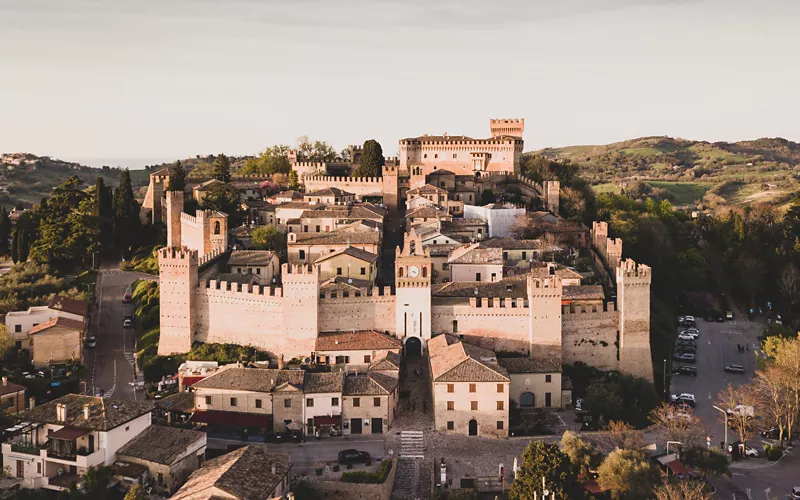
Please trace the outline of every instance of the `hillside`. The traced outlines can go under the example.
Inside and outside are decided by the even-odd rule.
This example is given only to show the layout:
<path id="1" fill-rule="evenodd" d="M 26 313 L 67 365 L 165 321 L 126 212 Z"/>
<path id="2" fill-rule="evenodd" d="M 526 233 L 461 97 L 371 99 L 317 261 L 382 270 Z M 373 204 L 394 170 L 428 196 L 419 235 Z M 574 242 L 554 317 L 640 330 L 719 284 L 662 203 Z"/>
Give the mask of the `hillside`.
<path id="1" fill-rule="evenodd" d="M 593 184 L 597 192 L 618 191 L 644 180 L 649 189 L 665 190 L 672 200 L 681 205 L 689 205 L 698 200 L 711 207 L 760 201 L 782 204 L 795 197 L 800 191 L 800 144 L 781 138 L 767 138 L 732 143 L 696 141 L 666 137 L 645 137 L 607 145 L 548 148 L 534 152 L 549 159 L 570 161 L 580 167 L 581 175 Z"/>

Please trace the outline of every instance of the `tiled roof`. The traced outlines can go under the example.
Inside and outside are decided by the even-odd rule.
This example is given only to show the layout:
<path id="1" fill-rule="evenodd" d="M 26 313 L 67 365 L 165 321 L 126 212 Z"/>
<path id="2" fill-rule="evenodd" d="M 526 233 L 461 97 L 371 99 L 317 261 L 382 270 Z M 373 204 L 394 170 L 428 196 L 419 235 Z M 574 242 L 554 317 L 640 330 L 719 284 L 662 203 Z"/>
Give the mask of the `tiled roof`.
<path id="1" fill-rule="evenodd" d="M 297 238 L 297 244 L 312 245 L 323 245 L 348 243 L 355 244 L 379 244 L 381 236 L 380 231 L 370 228 L 362 227 L 358 227 L 359 223 L 354 224 L 343 226 L 333 231 L 325 233 L 295 233 Z M 290 247 L 294 243 L 289 243 Z"/>
<path id="2" fill-rule="evenodd" d="M 495 352 L 459 341 L 452 335 L 440 335 L 428 341 L 428 346 L 432 376 L 434 382 L 503 382 L 508 381 L 507 371 L 492 361 L 495 357 Z"/>
<path id="3" fill-rule="evenodd" d="M 509 237 L 503 237 L 499 238 L 492 238 L 480 242 L 480 246 L 486 248 L 498 248 L 506 250 L 539 250 L 544 246 L 541 240 L 535 239 L 522 239 L 522 240 Z"/>
<path id="4" fill-rule="evenodd" d="M 603 300 L 605 296 L 603 289 L 601 285 L 584 285 L 580 286 L 571 286 L 563 287 L 563 293 L 562 298 L 569 300 Z"/>
<path id="5" fill-rule="evenodd" d="M 175 411 L 188 413 L 194 410 L 194 394 L 190 392 L 180 392 L 178 393 L 172 394 L 164 398 L 154 402 L 155 406 L 164 410 L 171 411 Z"/>
<path id="6" fill-rule="evenodd" d="M 397 339 L 374 330 L 362 330 L 360 331 L 325 333 L 320 333 L 315 342 L 315 351 L 321 352 L 330 351 L 370 350 L 402 349 L 402 343 Z"/>
<path id="7" fill-rule="evenodd" d="M 277 205 L 276 209 L 308 209 L 308 210 L 312 209 L 316 206 L 308 202 L 297 201 L 287 202 Z M 321 205 L 315 205 L 319 207 Z"/>
<path id="8" fill-rule="evenodd" d="M 0 384 L 0 396 L 4 396 L 6 395 L 15 393 L 26 390 L 26 387 L 6 380 L 5 384 Z"/>
<path id="9" fill-rule="evenodd" d="M 511 374 L 529 373 L 560 373 L 562 369 L 560 357 L 556 358 L 499 358 L 497 362 L 502 366 Z"/>
<path id="10" fill-rule="evenodd" d="M 212 179 L 207 181 L 206 181 L 194 187 L 194 190 L 200 191 L 204 191 L 208 189 L 208 187 L 214 184 L 221 183 L 223 182 L 217 179 Z"/>
<path id="11" fill-rule="evenodd" d="M 461 281 L 432 285 L 432 292 L 435 297 L 489 297 L 512 298 L 522 298 L 527 297 L 527 275 L 519 275 L 500 280 L 496 282 L 483 282 Z"/>
<path id="12" fill-rule="evenodd" d="M 345 249 L 341 249 L 337 251 L 326 254 L 316 260 L 315 263 L 319 263 L 334 257 L 344 254 L 369 263 L 375 263 L 378 259 L 378 255 L 370 252 L 353 247 L 346 247 Z"/>
<path id="13" fill-rule="evenodd" d="M 272 196 L 271 198 L 289 198 L 295 200 L 302 200 L 303 194 L 297 191 L 291 190 L 283 191 L 277 194 Z"/>
<path id="14" fill-rule="evenodd" d="M 424 247 L 429 250 L 431 256 L 448 256 L 452 251 L 461 245 L 455 244 L 431 244 Z"/>
<path id="15" fill-rule="evenodd" d="M 430 184 L 426 184 L 422 186 L 408 191 L 407 194 L 420 194 L 418 195 L 427 194 L 437 194 L 446 193 L 445 190 Z"/>
<path id="16" fill-rule="evenodd" d="M 201 432 L 186 429 L 156 425 L 151 425 L 117 451 L 118 455 L 122 455 L 164 465 L 171 465 L 177 459 L 186 452 L 191 445 L 199 441 L 206 442 L 206 435 Z"/>
<path id="17" fill-rule="evenodd" d="M 387 395 L 394 391 L 398 384 L 398 379 L 379 373 L 373 372 L 369 372 L 365 374 L 345 374 L 343 395 L 349 396 L 372 395 Z"/>
<path id="18" fill-rule="evenodd" d="M 228 265 L 240 265 L 265 266 L 270 264 L 276 256 L 272 251 L 260 250 L 235 250 L 231 252 L 228 262 Z"/>
<path id="19" fill-rule="evenodd" d="M 419 207 L 410 211 L 406 213 L 406 219 L 413 218 L 444 218 L 448 219 L 451 218 L 450 214 L 445 211 L 437 209 L 433 207 L 429 206 L 422 206 L 424 207 Z"/>
<path id="20" fill-rule="evenodd" d="M 89 304 L 87 301 L 69 298 L 56 294 L 51 299 L 48 306 L 51 309 L 62 311 L 69 313 L 80 315 L 85 317 L 88 316 L 89 308 Z"/>
<path id="21" fill-rule="evenodd" d="M 503 261 L 502 249 L 498 248 L 481 248 L 477 243 L 466 247 L 461 247 L 452 251 L 448 261 L 451 264 L 491 264 L 502 265 Z"/>
<path id="22" fill-rule="evenodd" d="M 304 393 L 341 393 L 343 389 L 343 372 L 320 373 L 306 372 L 305 377 Z"/>
<path id="23" fill-rule="evenodd" d="M 42 423 L 47 423 L 77 428 L 104 431 L 110 430 L 152 411 L 153 406 L 148 403 L 123 400 L 114 400 L 75 394 L 68 394 L 27 411 L 22 415 L 21 419 Z M 67 416 L 65 421 L 59 421 L 56 417 L 56 406 L 60 403 L 66 404 Z M 84 405 L 89 405 L 89 419 L 84 418 Z"/>
<path id="24" fill-rule="evenodd" d="M 248 368 L 229 365 L 220 369 L 213 374 L 193 384 L 194 389 L 203 388 L 238 390 L 256 392 L 271 392 L 277 387 L 286 383 L 298 388 L 303 388 L 304 372 L 301 370 L 287 370 Z"/>
<path id="25" fill-rule="evenodd" d="M 220 273 L 213 277 L 218 283 L 225 282 L 232 284 L 234 283 L 242 285 L 243 284 L 254 284 L 259 283 L 259 279 L 255 274 L 249 273 Z"/>
<path id="26" fill-rule="evenodd" d="M 401 357 L 399 354 L 392 351 L 388 351 L 385 356 L 375 360 L 369 365 L 369 370 L 384 371 L 399 370 L 401 363 Z"/>
<path id="27" fill-rule="evenodd" d="M 334 206 L 316 210 L 307 210 L 302 213 L 300 218 L 306 219 L 325 218 L 348 219 L 378 219 L 383 220 L 384 214 L 379 211 L 360 206 Z"/>
<path id="28" fill-rule="evenodd" d="M 204 496 L 203 492 L 216 487 L 236 499 L 245 500 L 261 500 L 272 497 L 273 492 L 291 469 L 290 453 L 269 451 L 265 445 L 250 445 L 208 461 L 191 475 L 187 481 L 171 498 L 172 500 L 191 499 L 195 500 L 200 498 L 211 499 L 211 495 Z M 272 474 L 273 466 L 276 472 Z"/>
<path id="29" fill-rule="evenodd" d="M 56 317 L 40 324 L 34 327 L 29 331 L 29 335 L 32 335 L 55 326 L 74 330 L 81 332 L 83 332 L 85 328 L 85 321 L 74 320 L 62 317 Z"/>
<path id="30" fill-rule="evenodd" d="M 455 174 L 451 171 L 444 169 L 438 169 L 440 170 L 436 170 L 426 175 L 429 176 L 438 176 L 453 175 Z"/>
<path id="31" fill-rule="evenodd" d="M 364 288 L 370 289 L 374 283 L 369 280 L 364 280 L 352 278 L 348 278 L 344 276 L 336 276 L 325 281 L 320 284 L 320 293 L 329 292 L 327 291 L 334 292 L 345 291 L 354 292 Z"/>
<path id="32" fill-rule="evenodd" d="M 555 270 L 555 276 L 557 276 L 561 279 L 582 279 L 582 275 L 561 265 L 556 265 Z M 530 273 L 533 277 L 542 278 L 552 275 L 548 263 L 543 263 L 535 266 L 530 269 Z"/>
<path id="33" fill-rule="evenodd" d="M 333 196 L 337 197 L 346 196 L 353 196 L 353 193 L 350 193 L 335 187 L 328 187 L 310 193 L 306 193 L 303 197 L 316 197 Z"/>
<path id="34" fill-rule="evenodd" d="M 450 221 L 446 221 L 446 225 L 450 227 L 455 227 L 478 226 L 485 226 L 487 222 L 482 219 L 478 218 L 454 218 Z"/>

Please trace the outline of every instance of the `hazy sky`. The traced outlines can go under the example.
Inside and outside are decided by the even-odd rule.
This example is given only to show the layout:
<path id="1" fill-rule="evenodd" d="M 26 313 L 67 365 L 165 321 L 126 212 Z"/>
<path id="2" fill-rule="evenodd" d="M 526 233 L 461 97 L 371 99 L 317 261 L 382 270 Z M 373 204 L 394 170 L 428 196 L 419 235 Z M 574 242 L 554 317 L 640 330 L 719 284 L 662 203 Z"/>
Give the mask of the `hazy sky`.
<path id="1" fill-rule="evenodd" d="M 169 159 L 208 153 L 251 154 L 274 143 L 293 143 L 301 135 L 328 141 L 338 149 L 375 137 L 389 156 L 396 153 L 398 139 L 430 132 L 486 136 L 491 117 L 524 117 L 526 149 L 575 144 L 605 143 L 646 135 L 667 135 L 710 140 L 736 140 L 772 136 L 800 139 L 800 1 L 794 0 L 285 0 L 0 0 L 0 152 L 24 151 L 70 159 Z"/>

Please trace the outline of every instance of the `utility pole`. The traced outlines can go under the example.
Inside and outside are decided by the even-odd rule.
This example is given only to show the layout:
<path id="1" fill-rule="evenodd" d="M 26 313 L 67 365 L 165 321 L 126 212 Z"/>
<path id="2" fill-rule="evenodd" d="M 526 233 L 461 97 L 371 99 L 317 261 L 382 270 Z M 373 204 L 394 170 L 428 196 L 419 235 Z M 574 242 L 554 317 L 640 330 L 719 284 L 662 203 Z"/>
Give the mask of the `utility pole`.
<path id="1" fill-rule="evenodd" d="M 715 409 L 723 413 L 725 419 L 724 422 L 725 426 L 724 443 L 724 453 L 727 453 L 728 435 L 728 416 L 727 412 L 726 412 L 717 406 L 716 405 L 712 405 L 714 409 Z"/>

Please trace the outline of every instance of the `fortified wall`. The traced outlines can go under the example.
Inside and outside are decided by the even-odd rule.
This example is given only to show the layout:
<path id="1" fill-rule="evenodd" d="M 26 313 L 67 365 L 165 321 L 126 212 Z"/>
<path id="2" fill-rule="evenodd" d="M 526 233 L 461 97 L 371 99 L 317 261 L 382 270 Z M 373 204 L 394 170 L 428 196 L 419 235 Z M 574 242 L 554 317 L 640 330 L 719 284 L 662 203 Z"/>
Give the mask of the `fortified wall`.
<path id="1" fill-rule="evenodd" d="M 609 269 L 614 270 L 619 266 L 622 259 L 622 240 L 619 238 L 612 239 L 608 237 L 608 226 L 607 222 L 599 221 L 594 221 L 592 225 L 591 234 L 592 242 L 596 251 L 602 258 Z"/>
<path id="2" fill-rule="evenodd" d="M 520 187 L 521 193 L 526 199 L 541 198 L 544 203 L 545 209 L 557 215 L 559 213 L 560 193 L 560 181 L 545 181 L 542 183 L 537 183 L 520 175 L 518 179 Z"/>
<path id="3" fill-rule="evenodd" d="M 604 370 L 619 369 L 619 314 L 613 302 L 609 302 L 604 305 L 598 306 L 579 306 L 565 305 L 562 312 L 563 324 L 562 332 L 563 342 L 563 362 L 568 365 L 580 361 Z"/>

